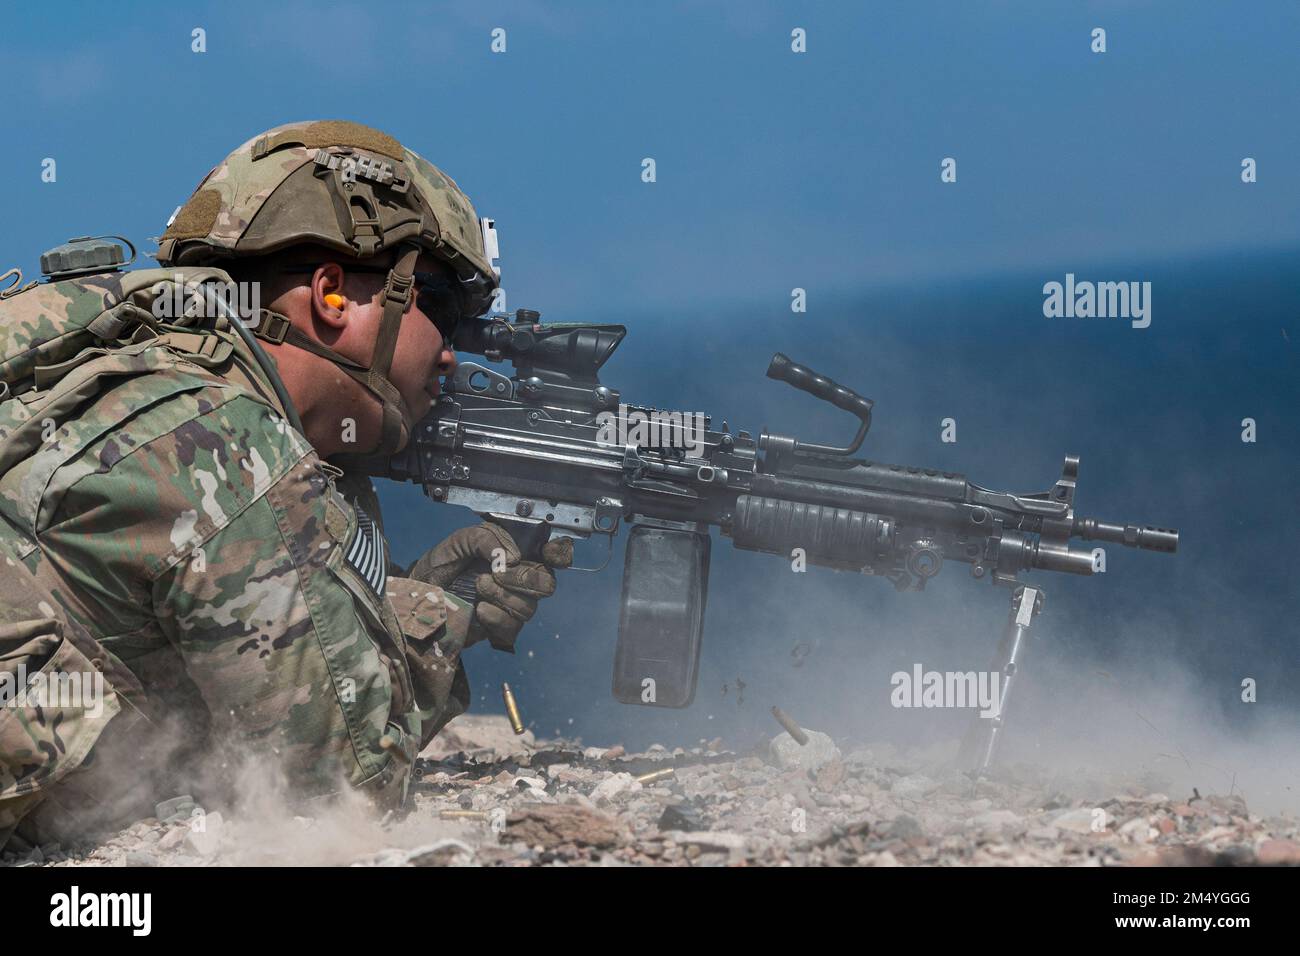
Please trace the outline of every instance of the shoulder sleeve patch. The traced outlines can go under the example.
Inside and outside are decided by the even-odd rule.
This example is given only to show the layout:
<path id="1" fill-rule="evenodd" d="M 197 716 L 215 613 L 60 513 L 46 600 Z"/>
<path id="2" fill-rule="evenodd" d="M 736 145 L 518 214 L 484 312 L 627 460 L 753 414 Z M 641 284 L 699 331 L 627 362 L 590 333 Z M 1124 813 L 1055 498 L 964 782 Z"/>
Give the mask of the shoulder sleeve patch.
<path id="1" fill-rule="evenodd" d="M 385 593 L 388 560 L 385 541 L 376 524 L 365 511 L 356 507 L 357 523 L 351 540 L 346 545 L 344 560 L 366 583 L 381 601 Z"/>

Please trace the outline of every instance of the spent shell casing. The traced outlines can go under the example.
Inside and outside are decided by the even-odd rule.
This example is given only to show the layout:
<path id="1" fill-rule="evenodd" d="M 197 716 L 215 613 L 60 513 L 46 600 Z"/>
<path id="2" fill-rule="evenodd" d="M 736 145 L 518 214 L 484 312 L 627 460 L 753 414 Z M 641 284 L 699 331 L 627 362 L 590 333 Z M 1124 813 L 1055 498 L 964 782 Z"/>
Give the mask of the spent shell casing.
<path id="1" fill-rule="evenodd" d="M 509 721 L 513 731 L 517 735 L 521 735 L 526 731 L 520 715 L 517 703 L 508 683 L 503 682 L 502 687 L 503 699 Z"/>
<path id="2" fill-rule="evenodd" d="M 439 815 L 441 819 L 468 819 L 483 820 L 488 819 L 489 815 L 488 811 L 476 810 L 469 810 L 462 809 L 458 810 L 444 810 L 440 811 Z"/>
<path id="3" fill-rule="evenodd" d="M 805 746 L 809 741 L 807 736 L 796 722 L 778 707 L 772 706 L 772 713 L 775 718 L 797 743 L 801 746 Z"/>
<path id="4" fill-rule="evenodd" d="M 675 773 L 675 768 L 669 768 L 651 772 L 635 777 L 636 782 L 645 785 L 655 783 L 659 781 L 673 776 Z"/>

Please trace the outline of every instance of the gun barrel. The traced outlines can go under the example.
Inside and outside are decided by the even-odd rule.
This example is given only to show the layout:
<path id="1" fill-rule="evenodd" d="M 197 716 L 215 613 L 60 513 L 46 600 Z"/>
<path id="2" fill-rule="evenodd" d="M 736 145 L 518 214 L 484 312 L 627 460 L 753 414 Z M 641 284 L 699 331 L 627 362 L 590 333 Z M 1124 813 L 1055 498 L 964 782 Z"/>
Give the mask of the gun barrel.
<path id="1" fill-rule="evenodd" d="M 1105 522 L 1090 518 L 1075 518 L 1072 535 L 1087 540 L 1096 540 L 1117 543 L 1129 547 L 1168 553 L 1173 553 L 1177 551 L 1179 535 L 1178 530 L 1157 528 L 1148 526 L 1124 525 Z"/>

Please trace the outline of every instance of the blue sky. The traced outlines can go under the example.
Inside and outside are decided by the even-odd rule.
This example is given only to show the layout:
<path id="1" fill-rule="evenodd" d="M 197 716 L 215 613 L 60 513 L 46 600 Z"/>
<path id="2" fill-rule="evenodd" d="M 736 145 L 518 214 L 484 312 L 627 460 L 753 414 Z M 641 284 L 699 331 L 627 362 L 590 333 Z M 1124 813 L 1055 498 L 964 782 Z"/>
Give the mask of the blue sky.
<path id="1" fill-rule="evenodd" d="M 1168 256 L 1293 242 L 1300 201 L 1287 170 L 1300 148 L 1300 71 L 1295 66 L 1300 7 L 1292 3 L 533 3 L 278 3 L 25 5 L 8 13 L 0 42 L 0 78 L 14 105 L 0 157 L 12 227 L 0 239 L 0 260 L 34 264 L 37 250 L 94 230 L 153 236 L 208 169 L 231 148 L 266 127 L 301 118 L 344 117 L 384 127 L 445 168 L 500 225 L 507 291 L 541 310 L 779 301 L 796 285 L 823 293 L 898 282 L 926 282 L 1040 263 L 1051 266 L 1117 255 Z M 1246 155 L 1259 161 L 1259 183 L 1242 185 L 1238 165 Z M 59 182 L 39 183 L 41 158 L 59 161 Z M 958 183 L 939 183 L 939 162 L 957 158 Z M 807 29 L 808 53 L 790 52 L 790 30 Z M 1090 30 L 1107 29 L 1107 53 L 1090 53 Z M 507 30 L 507 53 L 490 53 L 490 30 Z M 207 53 L 190 52 L 192 28 L 207 30 Z M 641 183 L 640 162 L 656 159 L 658 182 Z"/>
<path id="2" fill-rule="evenodd" d="M 1296 427 L 1300 201 L 1292 167 L 1300 151 L 1300 4 L 1135 2 L 839 3 L 276 3 L 27 5 L 7 12 L 0 38 L 0 83 L 12 105 L 1 134 L 0 175 L 6 183 L 0 262 L 34 273 L 40 252 L 75 235 L 118 232 L 144 243 L 227 151 L 269 126 L 303 118 L 352 118 L 392 132 L 452 175 L 499 228 L 509 306 L 539 308 L 548 319 L 627 322 L 632 333 L 607 368 L 607 380 L 643 403 L 706 410 L 739 424 L 844 439 L 844 417 L 761 377 L 770 353 L 781 350 L 878 400 L 868 457 L 963 470 L 982 485 L 1036 491 L 1052 484 L 1064 453 L 1083 455 L 1080 513 L 1181 526 L 1186 544 L 1178 558 L 1120 553 L 1102 579 L 1050 582 L 1053 612 L 1031 662 L 1042 723 L 1078 684 L 1080 659 L 1118 674 L 1135 701 L 1185 675 L 1211 719 L 1249 726 L 1234 690 L 1241 675 L 1264 674 L 1277 681 L 1260 701 L 1294 709 L 1299 678 L 1293 556 L 1300 432 Z M 538 729 L 692 742 L 716 729 L 740 737 L 772 731 L 765 707 L 779 700 L 813 724 L 847 734 L 889 691 L 870 682 L 919 658 L 983 667 L 1005 613 L 1005 596 L 951 568 L 923 597 L 838 575 L 801 577 L 716 541 L 701 697 L 685 714 L 620 709 L 605 696 L 617 618 L 618 562 L 603 575 L 570 575 L 521 640 L 521 657 L 478 654 L 470 674 L 493 708 L 495 682 L 510 678 Z M 1084 278 L 1154 282 L 1153 326 L 1044 319 L 1041 285 L 1070 271 Z M 407 561 L 469 516 L 423 503 L 416 489 L 383 488 L 387 511 L 428 515 L 393 532 L 395 552 Z M 805 669 L 791 671 L 786 652 L 796 633 L 822 635 Z M 748 712 L 718 690 L 741 674 L 753 688 Z M 940 444 L 938 421 L 957 415 L 959 443 Z M 1239 421 L 1257 417 L 1261 441 L 1243 446 Z M 809 313 L 791 315 L 791 288 L 808 290 Z M 790 52 L 791 28 L 807 29 L 808 53 Z M 489 52 L 492 28 L 507 29 L 507 53 Z M 957 159 L 957 183 L 939 182 L 942 158 Z M 1258 183 L 1240 182 L 1242 158 L 1258 161 Z M 58 160 L 58 182 L 40 182 L 42 158 Z M 1092 28 L 1106 28 L 1108 52 L 1090 52 Z M 193 28 L 206 29 L 208 53 L 190 52 Z M 642 158 L 656 159 L 658 182 L 641 182 Z"/>

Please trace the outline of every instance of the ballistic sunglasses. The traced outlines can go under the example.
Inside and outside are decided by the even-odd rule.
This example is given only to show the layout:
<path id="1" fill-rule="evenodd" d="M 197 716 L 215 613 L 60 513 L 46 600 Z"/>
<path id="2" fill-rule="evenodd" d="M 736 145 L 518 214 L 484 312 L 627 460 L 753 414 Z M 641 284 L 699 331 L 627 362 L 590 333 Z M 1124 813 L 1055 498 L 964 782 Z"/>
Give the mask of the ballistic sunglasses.
<path id="1" fill-rule="evenodd" d="M 447 348 L 451 348 L 457 330 L 464 313 L 463 298 L 457 278 L 446 272 L 415 271 L 413 275 L 415 303 L 421 311 L 439 331 Z M 392 270 L 388 268 L 360 265 L 343 265 L 344 271 L 387 275 Z M 282 267 L 279 271 L 289 274 L 313 274 L 318 266 L 303 265 Z"/>

